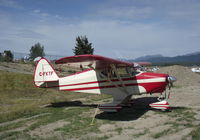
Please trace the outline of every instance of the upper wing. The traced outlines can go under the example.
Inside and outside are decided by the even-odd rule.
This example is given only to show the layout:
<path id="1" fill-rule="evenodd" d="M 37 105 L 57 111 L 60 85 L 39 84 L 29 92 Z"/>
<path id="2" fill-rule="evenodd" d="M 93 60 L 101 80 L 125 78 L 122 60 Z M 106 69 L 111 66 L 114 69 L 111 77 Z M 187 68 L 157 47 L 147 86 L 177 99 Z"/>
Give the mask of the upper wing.
<path id="1" fill-rule="evenodd" d="M 122 61 L 110 58 L 97 55 L 78 55 L 76 56 L 65 57 L 60 59 L 59 59 L 54 63 L 59 64 L 67 64 L 68 66 L 84 68 L 93 68 L 97 69 L 104 68 L 110 68 L 111 65 L 115 65 L 117 67 L 124 67 L 133 66 L 133 63 L 127 62 Z"/>

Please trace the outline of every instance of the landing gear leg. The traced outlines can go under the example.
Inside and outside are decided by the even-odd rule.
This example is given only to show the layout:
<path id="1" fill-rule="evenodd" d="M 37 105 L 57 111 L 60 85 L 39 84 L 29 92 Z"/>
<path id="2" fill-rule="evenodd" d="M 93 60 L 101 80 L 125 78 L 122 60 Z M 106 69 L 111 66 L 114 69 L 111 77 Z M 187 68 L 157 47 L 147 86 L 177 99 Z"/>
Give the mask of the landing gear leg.
<path id="1" fill-rule="evenodd" d="M 156 102 L 148 105 L 150 106 L 150 107 L 155 109 L 159 109 L 163 111 L 169 111 L 170 110 L 170 106 L 167 100 L 169 99 L 170 95 L 170 87 L 168 93 L 165 89 L 164 96 L 163 96 L 162 92 L 161 95 L 162 96 L 158 97 L 158 101 L 160 102 Z"/>

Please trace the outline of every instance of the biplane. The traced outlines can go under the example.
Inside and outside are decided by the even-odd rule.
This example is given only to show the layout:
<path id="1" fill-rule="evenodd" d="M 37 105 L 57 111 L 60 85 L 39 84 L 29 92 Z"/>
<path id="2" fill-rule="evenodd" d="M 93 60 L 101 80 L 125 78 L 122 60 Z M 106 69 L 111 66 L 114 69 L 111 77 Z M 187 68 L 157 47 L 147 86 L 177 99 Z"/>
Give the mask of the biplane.
<path id="1" fill-rule="evenodd" d="M 82 71 L 63 77 L 59 77 L 54 69 L 47 59 L 44 58 L 38 59 L 34 74 L 34 82 L 36 87 L 45 88 L 58 88 L 59 90 L 76 92 L 96 94 L 108 94 L 112 95 L 113 99 L 112 103 L 103 104 L 98 106 L 100 110 L 107 112 L 116 112 L 122 109 L 124 104 L 129 104 L 133 95 L 160 93 L 162 97 L 159 98 L 159 101 L 148 105 L 153 108 L 165 110 L 170 108 L 169 104 L 167 100 L 169 96 L 167 96 L 165 90 L 169 86 L 176 80 L 174 76 L 170 76 L 167 74 L 139 71 L 134 68 L 135 63 L 123 61 L 101 56 L 97 55 L 79 55 L 75 56 L 65 57 L 55 61 L 55 64 L 63 64 L 69 67 L 74 67 L 82 69 Z M 165 91 L 165 97 L 163 94 Z"/>

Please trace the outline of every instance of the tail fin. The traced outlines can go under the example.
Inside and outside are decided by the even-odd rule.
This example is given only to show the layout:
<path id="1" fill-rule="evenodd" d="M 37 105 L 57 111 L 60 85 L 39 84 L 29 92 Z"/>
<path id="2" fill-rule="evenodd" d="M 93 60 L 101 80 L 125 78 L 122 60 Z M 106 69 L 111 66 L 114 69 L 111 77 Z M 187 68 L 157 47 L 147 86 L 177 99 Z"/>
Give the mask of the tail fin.
<path id="1" fill-rule="evenodd" d="M 35 69 L 34 78 L 34 82 L 37 87 L 54 87 L 58 86 L 58 82 L 59 78 L 56 73 L 52 66 L 50 64 L 47 59 L 43 58 L 41 58 L 38 62 Z"/>

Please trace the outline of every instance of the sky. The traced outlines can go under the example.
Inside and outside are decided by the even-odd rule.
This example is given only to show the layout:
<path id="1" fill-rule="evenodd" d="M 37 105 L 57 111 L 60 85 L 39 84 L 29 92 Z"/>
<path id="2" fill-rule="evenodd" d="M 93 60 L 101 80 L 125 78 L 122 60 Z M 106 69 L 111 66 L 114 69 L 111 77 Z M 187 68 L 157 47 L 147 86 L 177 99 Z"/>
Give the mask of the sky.
<path id="1" fill-rule="evenodd" d="M 126 58 L 130 59 L 142 56 L 160 54 L 166 56 L 176 56 L 200 51 L 200 0 L 0 0 L 0 51 L 9 50 L 16 52 L 29 53 L 30 48 L 38 42 L 44 46 L 45 52 L 47 54 L 66 56 L 74 55 L 72 50 L 74 47 L 76 42 L 75 40 L 77 36 L 86 36 L 94 48 L 94 54 L 115 58 Z"/>

